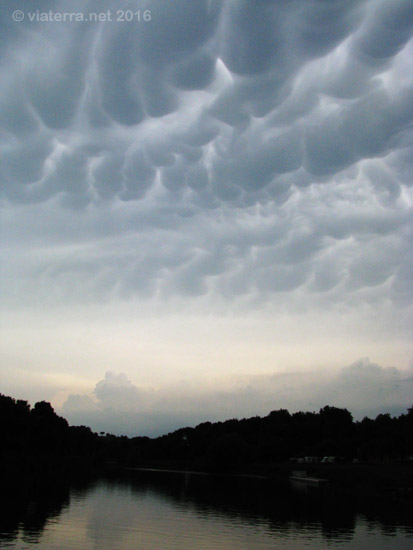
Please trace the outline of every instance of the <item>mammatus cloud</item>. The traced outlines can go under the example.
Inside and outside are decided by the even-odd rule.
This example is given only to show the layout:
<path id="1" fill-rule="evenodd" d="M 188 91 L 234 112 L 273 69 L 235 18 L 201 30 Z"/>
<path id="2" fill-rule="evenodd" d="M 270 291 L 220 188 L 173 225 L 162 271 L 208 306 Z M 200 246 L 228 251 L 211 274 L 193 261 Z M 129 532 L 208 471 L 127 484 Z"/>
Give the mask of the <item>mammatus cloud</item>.
<path id="1" fill-rule="evenodd" d="M 387 412 L 398 415 L 412 405 L 413 375 L 412 370 L 402 371 L 393 367 L 382 367 L 364 358 L 332 374 L 316 372 L 308 373 L 283 373 L 259 376 L 255 375 L 241 377 L 230 384 L 221 381 L 222 390 L 201 380 L 174 386 L 160 385 L 157 389 L 136 387 L 124 374 L 107 372 L 104 379 L 96 384 L 93 395 L 69 395 L 62 408 L 62 414 L 73 424 L 86 423 L 96 430 L 130 435 L 159 435 L 184 426 L 193 426 L 204 421 L 216 421 L 236 417 L 240 418 L 257 415 L 266 415 L 272 410 L 286 408 L 292 412 L 303 410 L 317 411 L 326 405 L 348 408 L 358 420 L 367 415 L 374 418 L 377 414 Z"/>
<path id="2" fill-rule="evenodd" d="M 3 7 L 0 150 L 5 264 L 2 288 L 7 304 L 56 303 L 130 299 L 209 296 L 215 300 L 246 299 L 251 304 L 278 299 L 280 294 L 300 293 L 300 301 L 322 294 L 330 304 L 392 301 L 403 307 L 411 303 L 410 271 L 412 262 L 411 125 L 413 118 L 412 56 L 413 6 L 409 0 L 348 0 L 280 2 L 155 0 L 119 3 L 119 8 L 150 9 L 150 22 L 64 22 L 12 21 L 13 1 Z M 38 10 L 101 12 L 113 8 L 112 2 L 44 2 L 35 3 Z M 32 3 L 22 2 L 22 11 L 34 10 Z"/>
<path id="3" fill-rule="evenodd" d="M 20 0 L 23 21 L 13 20 L 15 1 L 3 1 L 0 16 L 0 123 L 1 293 L 6 331 L 3 370 L 12 389 L 37 379 L 36 396 L 48 385 L 48 395 L 72 393 L 64 408 L 73 423 L 89 423 L 106 431 L 156 432 L 199 420 L 263 413 L 278 407 L 315 409 L 327 403 L 374 411 L 379 393 L 389 407 L 405 406 L 403 370 L 390 371 L 364 363 L 337 376 L 313 373 L 315 364 L 336 368 L 355 357 L 375 354 L 384 363 L 405 367 L 411 358 L 413 235 L 412 197 L 413 149 L 413 2 L 409 0 L 118 0 L 60 0 Z M 227 374 L 286 372 L 293 368 L 311 369 L 309 375 L 267 375 L 237 382 L 208 384 L 202 392 L 195 381 L 210 372 Z M 112 13 L 112 20 L 43 21 L 29 14 L 44 14 L 51 13 Z M 81 389 L 110 367 L 158 387 L 152 389 L 136 386 L 122 375 L 108 375 L 88 397 Z M 133 21 L 117 21 L 115 9 L 134 13 Z M 173 389 L 167 380 L 195 380 Z M 146 9 L 151 17 L 137 19 Z"/>

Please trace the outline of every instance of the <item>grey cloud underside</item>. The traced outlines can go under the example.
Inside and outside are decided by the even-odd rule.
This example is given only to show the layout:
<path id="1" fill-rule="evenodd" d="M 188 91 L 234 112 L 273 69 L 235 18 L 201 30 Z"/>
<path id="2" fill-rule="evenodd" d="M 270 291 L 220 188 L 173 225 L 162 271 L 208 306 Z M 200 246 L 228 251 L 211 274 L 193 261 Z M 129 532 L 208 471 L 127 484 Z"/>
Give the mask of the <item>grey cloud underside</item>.
<path id="1" fill-rule="evenodd" d="M 402 371 L 392 367 L 383 367 L 363 358 L 340 370 L 332 376 L 328 377 L 319 373 L 281 373 L 270 375 L 245 377 L 239 380 L 235 387 L 219 390 L 204 388 L 201 383 L 196 386 L 172 386 L 155 389 L 135 386 L 125 375 L 107 372 L 104 379 L 96 384 L 93 397 L 85 395 L 70 395 L 63 406 L 62 413 L 74 424 L 87 422 L 93 429 L 129 435 L 158 435 L 189 425 L 193 426 L 201 422 L 268 414 L 271 410 L 286 408 L 292 412 L 299 410 L 318 410 L 326 404 L 348 408 L 358 420 L 366 415 L 373 418 L 378 414 L 386 412 L 396 415 L 403 414 L 410 405 L 413 386 L 412 370 Z"/>
<path id="2" fill-rule="evenodd" d="M 308 293 L 329 292 L 333 300 L 364 289 L 377 288 L 376 300 L 389 298 L 405 305 L 411 298 L 409 279 L 413 260 L 410 239 L 412 235 L 411 199 L 413 96 L 413 5 L 410 0 L 250 1 L 152 1 L 119 2 L 117 8 L 151 10 L 151 22 L 64 23 L 12 22 L 13 2 L 2 10 L 2 74 L 0 81 L 0 173 L 8 262 L 5 272 L 8 299 L 18 300 L 22 293 L 33 294 L 33 284 L 39 299 L 107 299 L 137 295 L 265 295 L 302 289 Z M 36 9 L 87 12 L 113 9 L 112 2 L 37 2 Z M 32 3 L 22 2 L 21 10 L 33 10 Z"/>

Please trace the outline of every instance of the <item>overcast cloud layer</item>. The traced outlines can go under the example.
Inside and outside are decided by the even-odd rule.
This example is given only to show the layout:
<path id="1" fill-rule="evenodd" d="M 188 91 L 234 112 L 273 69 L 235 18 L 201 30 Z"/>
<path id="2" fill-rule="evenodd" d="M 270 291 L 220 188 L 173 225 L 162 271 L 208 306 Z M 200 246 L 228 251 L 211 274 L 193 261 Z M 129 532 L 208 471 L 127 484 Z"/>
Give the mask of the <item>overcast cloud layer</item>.
<path id="1" fill-rule="evenodd" d="M 188 309 L 201 315 L 233 315 L 238 318 L 264 311 L 303 319 L 296 327 L 311 324 L 314 311 L 327 315 L 323 323 L 334 326 L 346 315 L 353 327 L 337 345 L 337 355 L 363 331 L 367 332 L 373 358 L 374 345 L 389 341 L 387 357 L 405 361 L 397 366 L 405 369 L 412 357 L 408 334 L 412 326 L 413 217 L 412 212 L 413 136 L 413 2 L 409 0 L 155 0 L 126 2 L 80 1 L 4 1 L 0 15 L 0 173 L 2 218 L 1 297 L 8 319 L 15 315 L 14 335 L 22 328 L 27 310 L 49 316 L 52 325 L 73 309 L 106 304 L 137 304 L 137 317 L 143 304 L 152 315 L 184 315 Z M 112 12 L 112 22 L 39 22 L 28 17 L 35 12 Z M 19 350 L 18 337 L 7 337 L 3 376 L 9 376 L 11 364 L 30 369 Z M 149 10 L 150 21 L 116 22 L 118 9 Z M 25 15 L 23 22 L 13 22 L 12 13 L 19 8 Z M 124 371 L 121 365 L 105 365 L 105 370 Z M 34 332 L 31 351 L 36 355 Z"/>

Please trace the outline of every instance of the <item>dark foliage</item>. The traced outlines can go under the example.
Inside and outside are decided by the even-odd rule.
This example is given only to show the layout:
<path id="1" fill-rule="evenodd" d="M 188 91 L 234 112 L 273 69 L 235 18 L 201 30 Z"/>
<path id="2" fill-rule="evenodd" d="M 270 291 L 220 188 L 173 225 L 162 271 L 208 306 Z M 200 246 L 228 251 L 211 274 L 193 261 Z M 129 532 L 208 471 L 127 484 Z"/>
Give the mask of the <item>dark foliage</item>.
<path id="1" fill-rule="evenodd" d="M 318 412 L 299 412 L 292 414 L 283 409 L 272 411 L 267 416 L 228 420 L 223 422 L 205 422 L 193 428 L 187 427 L 157 438 L 116 436 L 103 433 L 99 435 L 86 426 L 69 426 L 66 420 L 56 414 L 50 404 L 44 401 L 35 404 L 32 409 L 26 401 L 18 400 L 0 394 L 0 466 L 7 472 L 23 468 L 33 474 L 59 466 L 64 469 L 95 469 L 104 464 L 118 464 L 132 466 L 159 464 L 176 464 L 214 471 L 233 471 L 251 464 L 275 462 L 289 462 L 293 458 L 334 456 L 343 461 L 394 461 L 407 460 L 413 453 L 413 408 L 396 418 L 386 414 L 380 414 L 374 419 L 365 418 L 355 423 L 349 410 L 329 406 L 325 406 Z"/>

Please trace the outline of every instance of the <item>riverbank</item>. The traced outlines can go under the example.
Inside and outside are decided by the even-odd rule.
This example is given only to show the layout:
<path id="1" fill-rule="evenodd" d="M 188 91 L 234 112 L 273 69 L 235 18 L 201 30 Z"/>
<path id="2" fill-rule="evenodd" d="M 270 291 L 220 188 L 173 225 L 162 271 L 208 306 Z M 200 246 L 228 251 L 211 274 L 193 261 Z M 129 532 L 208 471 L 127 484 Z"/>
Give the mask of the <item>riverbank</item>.
<path id="1" fill-rule="evenodd" d="M 246 467 L 240 467 L 231 471 L 204 471 L 190 463 L 165 461 L 155 461 L 150 463 L 144 463 L 134 468 L 127 468 L 128 471 L 138 470 L 143 471 L 184 472 L 196 475 L 215 475 L 265 478 L 275 484 L 287 484 L 296 471 L 311 478 L 325 479 L 329 491 L 371 499 L 380 498 L 400 499 L 413 506 L 413 462 L 380 463 L 296 464 L 271 462 L 250 464 Z"/>

